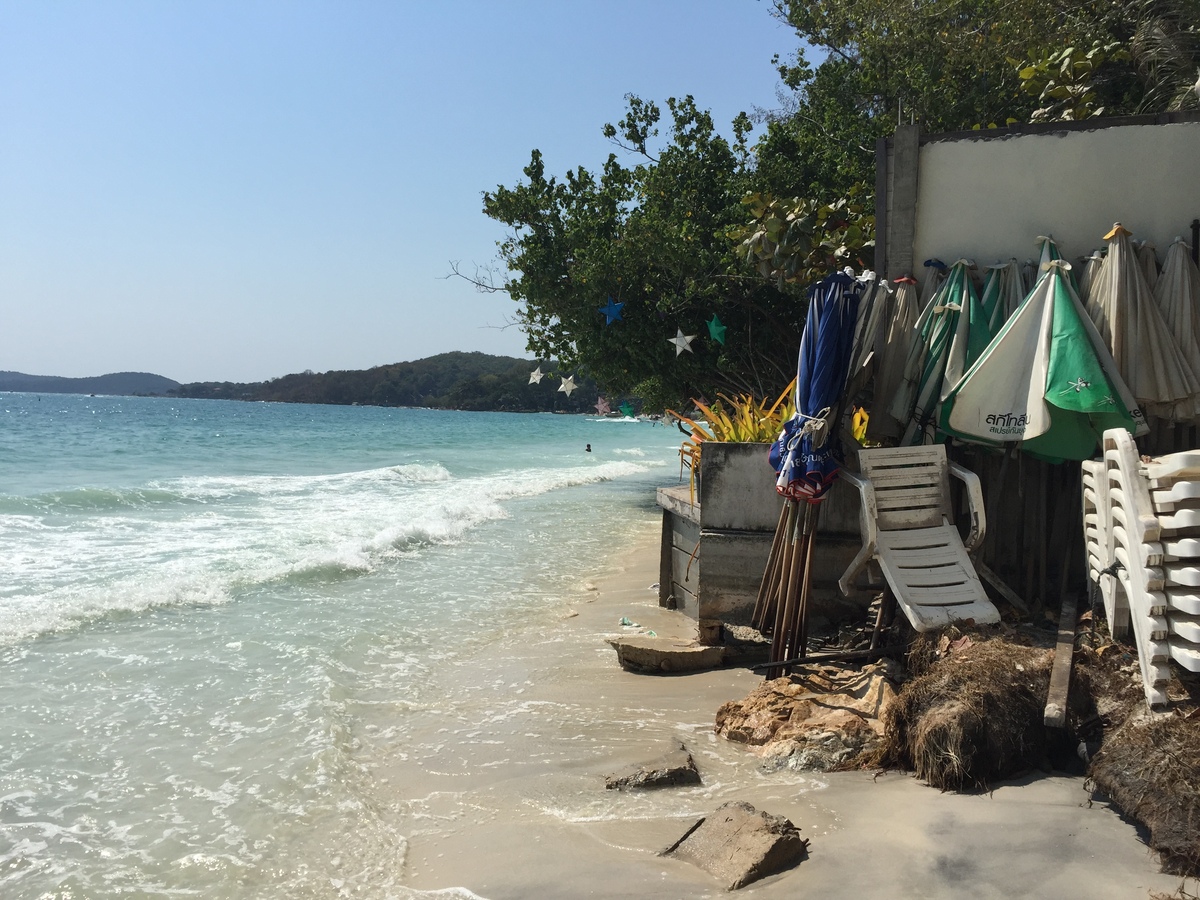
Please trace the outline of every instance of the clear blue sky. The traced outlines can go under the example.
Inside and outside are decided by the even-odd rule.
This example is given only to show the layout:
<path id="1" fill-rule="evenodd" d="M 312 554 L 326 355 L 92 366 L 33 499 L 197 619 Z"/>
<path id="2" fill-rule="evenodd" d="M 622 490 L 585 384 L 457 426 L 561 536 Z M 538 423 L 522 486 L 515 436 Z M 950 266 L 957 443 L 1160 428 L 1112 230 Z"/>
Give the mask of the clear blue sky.
<path id="1" fill-rule="evenodd" d="M 447 274 L 454 259 L 469 272 L 493 260 L 502 229 L 481 214 L 481 191 L 517 181 L 535 146 L 556 175 L 575 165 L 597 166 L 612 149 L 599 130 L 620 117 L 629 91 L 657 101 L 691 92 L 725 132 L 737 111 L 776 105 L 772 54 L 794 55 L 798 38 L 770 16 L 766 0 L 560 0 L 468 2 L 241 0 L 222 2 L 0 0 L 0 369 L 69 376 L 148 370 L 179 380 L 257 380 L 304 370 L 356 369 L 458 349 L 526 356 L 518 328 L 500 329 L 515 307 L 506 295 L 482 295 Z"/>

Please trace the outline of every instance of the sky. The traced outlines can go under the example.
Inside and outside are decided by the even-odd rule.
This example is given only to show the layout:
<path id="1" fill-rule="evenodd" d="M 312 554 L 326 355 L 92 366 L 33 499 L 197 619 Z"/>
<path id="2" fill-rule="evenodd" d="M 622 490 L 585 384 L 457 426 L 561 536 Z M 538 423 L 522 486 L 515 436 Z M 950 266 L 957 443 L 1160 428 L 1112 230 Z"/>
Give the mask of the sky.
<path id="1" fill-rule="evenodd" d="M 306 370 L 360 369 L 459 349 L 528 357 L 507 294 L 483 294 L 449 274 L 453 262 L 467 273 L 496 262 L 503 227 L 482 215 L 482 191 L 517 183 L 534 147 L 542 151 L 550 175 L 581 165 L 596 169 L 614 148 L 600 130 L 622 116 L 628 92 L 656 102 L 691 93 L 725 134 L 738 111 L 777 106 L 773 54 L 792 57 L 800 45 L 794 33 L 771 17 L 767 0 L 430 0 L 224 1 L 0 0 L 0 370 L 77 377 L 124 371 L 154 372 L 180 381 L 255 381 Z"/>

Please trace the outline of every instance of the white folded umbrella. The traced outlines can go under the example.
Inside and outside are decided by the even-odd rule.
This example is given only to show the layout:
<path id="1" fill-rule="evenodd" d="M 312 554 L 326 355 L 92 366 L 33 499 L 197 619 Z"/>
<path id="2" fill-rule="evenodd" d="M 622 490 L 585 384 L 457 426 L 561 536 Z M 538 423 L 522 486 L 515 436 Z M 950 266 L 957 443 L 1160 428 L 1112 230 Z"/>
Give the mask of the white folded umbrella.
<path id="1" fill-rule="evenodd" d="M 1192 421 L 1200 395 L 1200 382 L 1163 317 L 1129 240 L 1130 232 L 1118 223 L 1105 237 L 1109 244 L 1109 251 L 1091 287 L 1086 309 L 1111 352 L 1120 373 L 1144 414 L 1171 421 Z"/>

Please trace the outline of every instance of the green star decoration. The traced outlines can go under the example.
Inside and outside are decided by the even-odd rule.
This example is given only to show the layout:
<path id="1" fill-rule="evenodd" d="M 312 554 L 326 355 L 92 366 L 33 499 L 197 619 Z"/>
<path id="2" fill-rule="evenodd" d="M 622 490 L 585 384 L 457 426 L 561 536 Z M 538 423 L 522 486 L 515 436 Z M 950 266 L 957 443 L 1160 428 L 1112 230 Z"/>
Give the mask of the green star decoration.
<path id="1" fill-rule="evenodd" d="M 711 339 L 719 343 L 724 347 L 727 328 L 728 327 L 721 323 L 716 313 L 707 324 Z"/>

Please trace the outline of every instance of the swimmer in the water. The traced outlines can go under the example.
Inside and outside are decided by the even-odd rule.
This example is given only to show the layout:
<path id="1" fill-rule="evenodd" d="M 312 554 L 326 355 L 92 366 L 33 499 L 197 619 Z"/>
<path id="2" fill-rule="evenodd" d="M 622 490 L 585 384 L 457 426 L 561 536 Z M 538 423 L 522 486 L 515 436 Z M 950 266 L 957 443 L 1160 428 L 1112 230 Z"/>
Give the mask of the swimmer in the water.
<path id="1" fill-rule="evenodd" d="M 585 448 L 585 452 L 592 452 L 592 449 L 590 443 L 588 443 Z"/>

